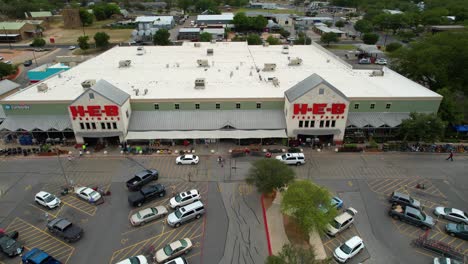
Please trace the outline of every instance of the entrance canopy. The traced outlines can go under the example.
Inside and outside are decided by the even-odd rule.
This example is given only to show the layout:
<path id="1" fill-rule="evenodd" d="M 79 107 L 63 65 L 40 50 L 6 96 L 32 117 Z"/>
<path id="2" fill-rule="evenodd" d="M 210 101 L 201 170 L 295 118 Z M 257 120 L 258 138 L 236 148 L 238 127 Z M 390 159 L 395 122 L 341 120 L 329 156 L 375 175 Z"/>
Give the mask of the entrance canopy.
<path id="1" fill-rule="evenodd" d="M 9 115 L 0 125 L 0 130 L 16 131 L 21 130 L 27 131 L 38 130 L 46 131 L 50 130 L 63 131 L 66 129 L 71 129 L 72 127 L 69 116 L 67 115 L 36 115 L 32 116 L 26 115 Z"/>
<path id="2" fill-rule="evenodd" d="M 284 129 L 280 130 L 224 130 L 202 131 L 198 130 L 186 131 L 147 131 L 143 132 L 129 131 L 127 135 L 126 140 L 139 140 L 162 139 L 214 139 L 233 138 L 237 139 L 250 138 L 285 138 L 287 137 L 286 133 Z"/>
<path id="3" fill-rule="evenodd" d="M 348 118 L 346 126 L 348 127 L 351 126 L 359 128 L 370 127 L 378 128 L 379 127 L 395 127 L 399 126 L 404 119 L 408 119 L 410 113 L 383 113 L 361 112 L 351 112 L 348 114 Z"/>

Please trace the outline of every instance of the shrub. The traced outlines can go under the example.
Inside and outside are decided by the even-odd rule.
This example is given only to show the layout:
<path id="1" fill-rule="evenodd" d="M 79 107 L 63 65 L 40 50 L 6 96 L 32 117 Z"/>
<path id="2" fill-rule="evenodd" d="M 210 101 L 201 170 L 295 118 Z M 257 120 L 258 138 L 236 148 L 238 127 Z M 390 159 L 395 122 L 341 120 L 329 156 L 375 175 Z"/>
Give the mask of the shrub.
<path id="1" fill-rule="evenodd" d="M 386 47 L 386 51 L 389 52 L 393 52 L 400 48 L 402 45 L 403 44 L 396 42 L 395 42 L 388 44 Z"/>

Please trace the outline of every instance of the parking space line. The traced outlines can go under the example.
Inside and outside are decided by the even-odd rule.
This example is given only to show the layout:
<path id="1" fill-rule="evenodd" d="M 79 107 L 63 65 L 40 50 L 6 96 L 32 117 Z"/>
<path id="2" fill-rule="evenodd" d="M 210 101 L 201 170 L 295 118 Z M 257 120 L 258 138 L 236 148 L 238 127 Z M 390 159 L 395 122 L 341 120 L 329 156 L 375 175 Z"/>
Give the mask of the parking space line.
<path id="1" fill-rule="evenodd" d="M 197 256 L 201 254 L 200 250 L 199 252 L 193 254 L 189 254 L 191 255 L 187 257 L 183 257 L 186 259 L 189 259 Z"/>
<path id="2" fill-rule="evenodd" d="M 173 232 L 172 234 L 176 233 L 174 234 L 176 235 L 167 236 L 161 241 L 160 242 L 157 246 L 155 246 L 156 242 L 152 244 L 156 250 L 162 245 L 168 241 L 168 239 L 171 239 L 176 237 L 189 226 L 187 225 L 186 225 L 182 227 L 184 228 L 176 228 L 173 230 L 176 231 L 176 230 L 179 232 Z M 179 230 L 177 229 L 181 229 Z M 173 242 L 172 240 L 171 242 Z"/>
<path id="3" fill-rule="evenodd" d="M 373 188 L 374 192 L 379 192 L 376 190 L 381 189 L 379 188 L 388 184 L 388 183 L 392 183 L 396 180 L 392 179 L 383 179 L 385 180 L 376 182 L 376 185 L 372 185 L 371 188 L 372 190 Z"/>
<path id="4" fill-rule="evenodd" d="M 383 193 L 388 194 L 386 193 L 390 194 L 389 191 L 391 188 L 392 190 L 399 189 L 401 187 L 398 183 L 398 180 L 393 180 L 388 183 L 382 186 L 377 189 L 376 188 L 376 192 Z"/>
<path id="5" fill-rule="evenodd" d="M 58 212 L 55 214 L 54 214 L 50 211 L 45 210 L 39 207 L 34 204 L 30 203 L 29 205 L 32 207 L 41 211 L 44 213 L 48 213 L 47 214 L 54 217 L 55 218 L 56 218 L 60 211 L 56 211 Z M 62 208 L 62 206 L 59 207 Z"/>
<path id="6" fill-rule="evenodd" d="M 460 242 L 456 247 L 455 245 L 455 249 L 458 249 L 459 248 L 467 242 L 463 241 L 460 240 Z"/>

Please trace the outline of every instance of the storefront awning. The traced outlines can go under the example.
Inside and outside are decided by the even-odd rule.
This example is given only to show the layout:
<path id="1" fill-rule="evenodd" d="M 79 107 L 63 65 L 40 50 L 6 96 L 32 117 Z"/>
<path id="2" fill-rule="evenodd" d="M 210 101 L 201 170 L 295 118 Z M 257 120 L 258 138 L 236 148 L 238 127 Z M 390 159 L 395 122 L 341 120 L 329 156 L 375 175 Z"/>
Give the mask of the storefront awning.
<path id="1" fill-rule="evenodd" d="M 329 135 L 333 135 L 340 134 L 340 130 L 338 129 L 294 129 L 293 132 L 294 135 L 309 135 L 314 136 Z"/>
<path id="2" fill-rule="evenodd" d="M 349 112 L 346 126 L 353 126 L 358 128 L 369 127 L 376 127 L 374 128 L 383 127 L 396 127 L 401 124 L 402 120 L 409 118 L 410 113 L 382 113 L 360 112 Z"/>
<path id="3" fill-rule="evenodd" d="M 123 135 L 123 132 L 119 131 L 110 132 L 110 131 L 108 132 L 76 132 L 75 134 L 78 136 L 86 137 L 91 138 L 97 138 L 114 137 Z"/>
<path id="4" fill-rule="evenodd" d="M 2 124 L 0 124 L 0 130 L 16 131 L 19 130 L 31 131 L 35 129 L 38 129 L 43 131 L 47 131 L 51 129 L 54 129 L 58 131 L 62 131 L 66 129 L 71 129 L 72 127 L 69 115 L 33 115 L 35 116 L 27 115 L 11 115 L 6 117 Z"/>
<path id="5" fill-rule="evenodd" d="M 213 139 L 234 138 L 238 139 L 249 138 L 285 138 L 287 137 L 286 133 L 284 129 L 280 130 L 222 130 L 202 131 L 198 130 L 184 131 L 147 131 L 143 132 L 129 131 L 127 135 L 126 140 L 139 140 L 162 139 Z"/>

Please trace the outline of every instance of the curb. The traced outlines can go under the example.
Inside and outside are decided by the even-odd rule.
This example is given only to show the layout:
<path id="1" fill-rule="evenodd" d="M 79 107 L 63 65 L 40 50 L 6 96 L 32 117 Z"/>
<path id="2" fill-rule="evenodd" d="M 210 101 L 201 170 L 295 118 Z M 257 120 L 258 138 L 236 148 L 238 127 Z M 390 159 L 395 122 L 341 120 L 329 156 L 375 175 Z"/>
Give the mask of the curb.
<path id="1" fill-rule="evenodd" d="M 266 233 L 267 244 L 269 256 L 272 256 L 271 242 L 269 232 L 268 223 L 266 215 L 266 211 L 264 203 L 264 196 L 262 193 L 261 198 L 262 211 L 264 220 L 265 231 Z"/>

